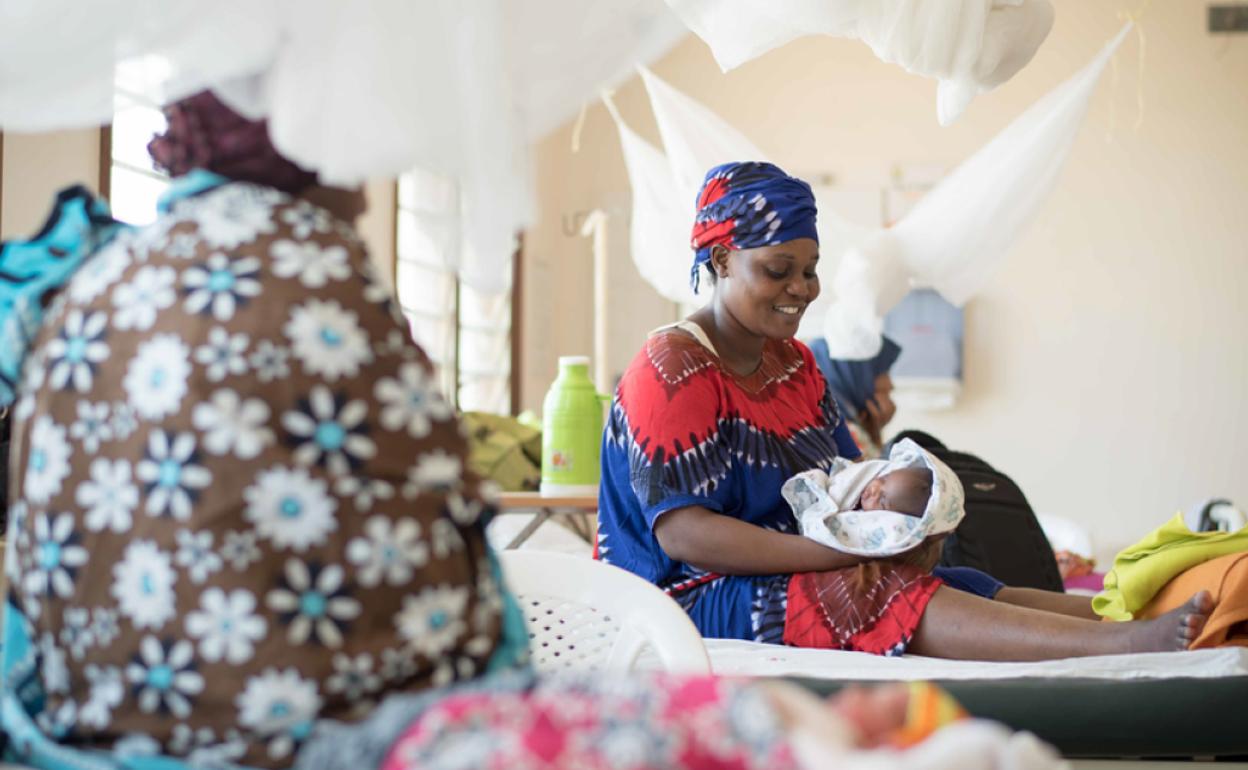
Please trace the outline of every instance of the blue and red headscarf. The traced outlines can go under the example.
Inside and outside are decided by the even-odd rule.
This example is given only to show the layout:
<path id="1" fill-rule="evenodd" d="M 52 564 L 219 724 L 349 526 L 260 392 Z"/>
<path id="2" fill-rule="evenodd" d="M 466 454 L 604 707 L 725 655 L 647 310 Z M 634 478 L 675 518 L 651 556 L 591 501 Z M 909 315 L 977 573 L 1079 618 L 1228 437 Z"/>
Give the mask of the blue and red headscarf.
<path id="1" fill-rule="evenodd" d="M 816 206 L 812 190 L 806 182 L 791 176 L 775 165 L 764 162 L 734 162 L 717 166 L 708 172 L 697 199 L 697 212 L 690 244 L 696 253 L 691 270 L 691 284 L 698 291 L 701 266 L 709 264 L 712 247 L 719 245 L 734 249 L 745 249 L 778 244 L 802 238 L 818 239 L 816 228 Z"/>

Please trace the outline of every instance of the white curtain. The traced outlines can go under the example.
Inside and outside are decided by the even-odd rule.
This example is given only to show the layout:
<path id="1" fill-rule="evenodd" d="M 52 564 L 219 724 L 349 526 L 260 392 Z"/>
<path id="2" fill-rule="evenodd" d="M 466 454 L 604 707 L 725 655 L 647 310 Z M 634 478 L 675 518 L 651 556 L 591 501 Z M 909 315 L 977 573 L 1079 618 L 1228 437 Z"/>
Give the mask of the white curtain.
<path id="1" fill-rule="evenodd" d="M 697 193 L 708 169 L 725 162 L 745 160 L 768 160 L 768 156 L 750 140 L 709 109 L 675 89 L 644 66 L 637 67 L 649 96 L 667 154 L 640 137 L 622 120 L 609 97 L 604 98 L 617 127 L 632 188 L 631 255 L 642 277 L 664 297 L 690 309 L 704 304 L 710 296 L 705 289 L 701 295 L 693 294 L 688 269 L 692 261 L 690 242 Z M 834 266 L 837 254 L 864 237 L 865 231 L 837 215 L 835 208 L 820 200 L 818 227 L 826 270 Z M 802 337 L 821 335 L 821 320 L 831 302 L 831 294 L 825 294 L 807 311 L 802 322 Z M 827 191 L 815 190 L 817 200 Z"/>
<path id="2" fill-rule="evenodd" d="M 510 414 L 511 320 L 512 297 L 510 293 L 483 295 L 464 285 L 460 290 L 459 303 L 460 330 L 459 335 L 459 382 L 458 405 L 461 410 L 481 411 L 503 414 Z"/>
<path id="3" fill-rule="evenodd" d="M 1048 0 L 666 0 L 683 21 L 709 45 L 724 72 L 799 37 L 818 34 L 863 40 L 881 60 L 899 65 L 913 73 L 938 79 L 938 120 L 945 126 L 958 118 L 975 95 L 1005 82 L 1029 61 L 1052 27 L 1053 10 Z"/>
<path id="4" fill-rule="evenodd" d="M 630 129 L 623 121 L 607 96 L 607 105 L 616 121 L 633 190 L 633 210 L 630 233 L 633 257 L 641 275 L 665 297 L 682 304 L 696 306 L 706 302 L 706 295 L 698 297 L 691 289 L 688 269 L 691 263 L 690 239 L 696 197 L 706 171 L 724 162 L 764 158 L 764 154 L 743 135 L 704 106 L 681 93 L 640 65 L 639 71 L 651 100 L 663 143 L 667 149 L 666 156 Z"/>
<path id="5" fill-rule="evenodd" d="M 464 282 L 484 292 L 503 292 L 516 232 L 529 220 L 532 204 L 523 159 L 525 140 L 509 80 L 513 47 L 507 44 L 504 0 L 265 0 L 0 0 L 0 127 L 7 131 L 35 131 L 105 124 L 112 119 L 115 80 L 120 76 L 142 97 L 159 104 L 211 87 L 239 111 L 253 117 L 267 116 L 275 145 L 290 159 L 317 170 L 327 184 L 355 184 L 418 167 L 452 177 L 460 184 L 466 245 L 455 253 L 456 267 Z"/>
<path id="6" fill-rule="evenodd" d="M 683 305 L 697 305 L 706 300 L 695 295 L 690 285 L 689 270 L 692 258 L 689 246 L 694 199 L 685 195 L 683 186 L 678 184 L 666 157 L 655 147 L 639 136 L 620 119 L 613 108 L 632 189 L 632 211 L 630 223 L 631 255 L 641 276 L 665 298 Z"/>
<path id="7" fill-rule="evenodd" d="M 396 293 L 413 335 L 434 362 L 441 388 L 460 409 L 507 413 L 510 409 L 511 272 L 498 281 L 506 290 L 483 292 L 457 277 L 456 263 L 465 238 L 462 228 L 462 198 L 456 180 L 418 168 L 398 177 Z"/>
<path id="8" fill-rule="evenodd" d="M 980 289 L 1051 191 L 1085 115 L 1092 92 L 1111 57 L 1130 28 L 1129 24 L 1082 70 L 1042 98 L 939 183 L 891 229 L 858 228 L 842 220 L 829 205 L 821 202 L 819 213 L 824 293 L 821 307 L 812 307 L 804 321 L 803 335 L 810 335 L 808 322 L 819 324 L 834 358 L 866 359 L 878 352 L 884 315 L 914 286 L 930 286 L 959 306 Z M 689 231 L 694 213 L 693 195 L 687 189 L 700 183 L 705 169 L 727 160 L 766 159 L 765 155 L 717 115 L 646 71 L 642 72 L 664 143 L 666 155 L 636 136 L 615 113 L 634 196 L 632 253 L 640 272 L 662 295 L 676 302 L 688 302 Z"/>

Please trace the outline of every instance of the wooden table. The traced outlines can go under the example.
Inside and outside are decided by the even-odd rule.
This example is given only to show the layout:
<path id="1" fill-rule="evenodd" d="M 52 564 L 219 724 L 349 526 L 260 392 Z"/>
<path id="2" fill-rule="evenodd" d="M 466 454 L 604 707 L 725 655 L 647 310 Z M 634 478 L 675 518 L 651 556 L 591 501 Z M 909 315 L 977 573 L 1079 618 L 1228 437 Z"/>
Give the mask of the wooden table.
<path id="1" fill-rule="evenodd" d="M 528 539 L 544 523 L 556 516 L 562 517 L 572 531 L 589 543 L 594 541 L 598 500 L 596 495 L 543 497 L 539 492 L 505 492 L 500 495 L 498 506 L 499 514 L 534 512 L 534 517 L 505 547 L 509 549 L 516 548 Z"/>

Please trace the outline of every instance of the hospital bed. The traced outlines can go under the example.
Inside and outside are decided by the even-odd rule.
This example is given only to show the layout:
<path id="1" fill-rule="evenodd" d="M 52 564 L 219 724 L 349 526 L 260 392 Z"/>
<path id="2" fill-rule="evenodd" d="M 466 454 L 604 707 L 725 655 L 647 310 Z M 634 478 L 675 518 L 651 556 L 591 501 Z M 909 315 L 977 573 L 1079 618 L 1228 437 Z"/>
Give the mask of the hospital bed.
<path id="1" fill-rule="evenodd" d="M 919 680 L 936 681 L 953 694 L 972 714 L 1037 734 L 1067 757 L 1113 759 L 1133 758 L 1248 759 L 1248 648 L 1233 647 L 1185 652 L 1129 654 L 1025 663 L 994 663 L 932 659 L 916 656 L 889 658 L 862 653 L 794 648 L 736 640 L 710 639 L 681 669 L 697 671 L 711 670 L 719 675 L 768 677 L 792 680 L 822 695 L 852 684 Z M 577 668 L 594 645 L 583 644 L 586 636 L 607 639 L 597 627 L 592 634 L 574 635 L 572 626 L 587 622 L 583 611 L 593 605 L 615 618 L 613 633 L 654 621 L 666 607 L 646 607 L 644 592 L 654 593 L 656 602 L 677 607 L 656 589 L 628 574 L 630 580 L 641 584 L 634 593 L 594 590 L 594 572 L 610 569 L 586 557 L 540 550 L 531 553 L 508 551 L 503 556 L 504 568 L 528 611 L 527 595 L 532 590 L 559 596 L 564 607 L 556 628 L 549 620 L 547 608 L 532 605 L 537 614 L 527 617 L 532 633 L 541 637 L 543 627 L 565 646 L 578 645 L 574 657 L 547 639 L 535 653 L 539 669 L 544 654 L 560 667 Z M 678 651 L 668 650 L 661 656 L 644 649 L 624 667 L 670 669 Z M 696 648 L 700 639 L 682 612 L 667 625 L 686 626 Z M 529 561 L 528 580 L 512 568 Z M 628 615 L 643 615 L 643 622 L 634 622 Z M 601 652 L 604 659 L 615 656 L 604 647 Z"/>
<path id="2" fill-rule="evenodd" d="M 993 719 L 1019 730 L 1028 730 L 1058 748 L 1066 757 L 1115 758 L 1248 759 L 1248 648 L 1227 648 L 1186 652 L 1120 655 L 1030 663 L 991 663 L 941 660 L 911 656 L 887 659 L 862 653 L 789 648 L 732 640 L 706 640 L 712 668 L 717 674 L 782 677 L 825 695 L 854 683 L 920 680 L 935 681 L 952 693 L 973 715 Z"/>

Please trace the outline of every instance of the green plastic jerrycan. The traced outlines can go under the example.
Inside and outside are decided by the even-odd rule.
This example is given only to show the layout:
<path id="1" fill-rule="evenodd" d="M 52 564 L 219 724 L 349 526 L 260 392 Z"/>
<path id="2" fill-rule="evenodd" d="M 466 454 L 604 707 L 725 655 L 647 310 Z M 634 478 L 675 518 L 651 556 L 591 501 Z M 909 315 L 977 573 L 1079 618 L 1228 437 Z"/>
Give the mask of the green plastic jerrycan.
<path id="1" fill-rule="evenodd" d="M 589 358 L 585 356 L 561 356 L 559 360 L 559 374 L 548 390 L 543 403 L 541 495 L 549 496 L 597 495 L 600 476 L 600 454 L 603 430 L 604 396 L 599 395 L 589 375 Z"/>

